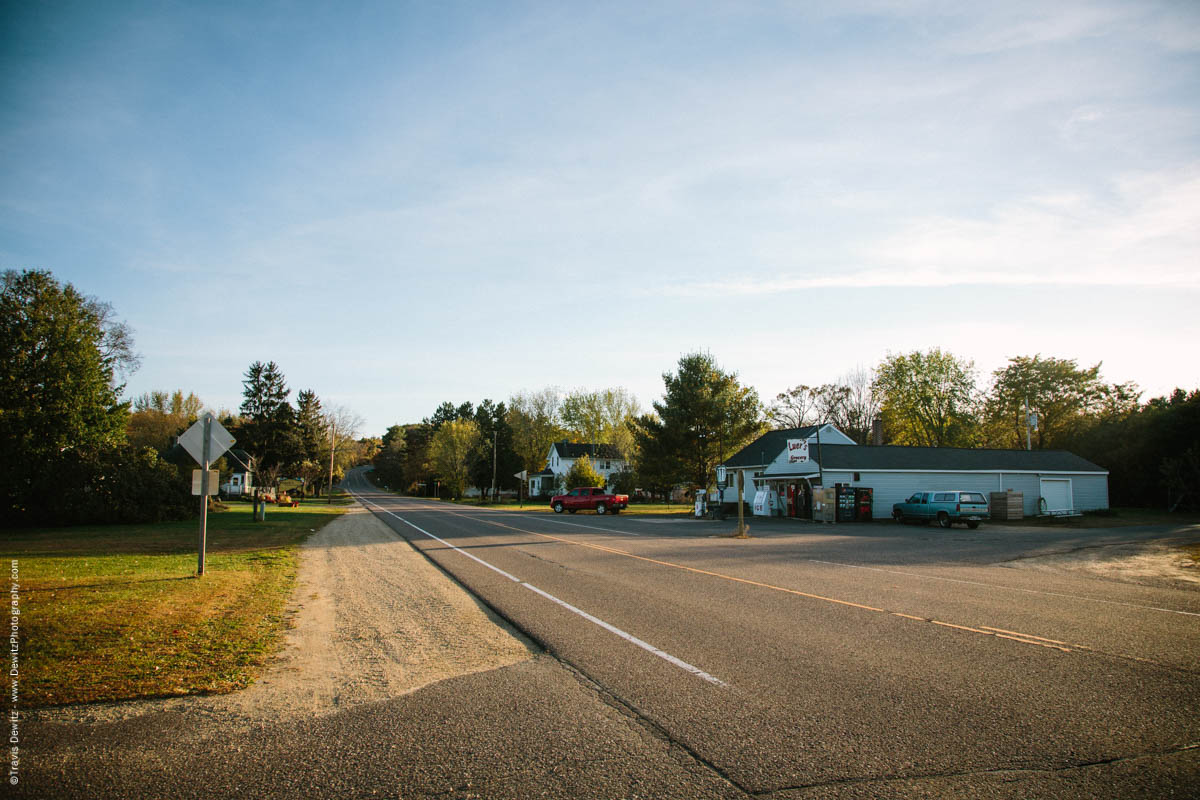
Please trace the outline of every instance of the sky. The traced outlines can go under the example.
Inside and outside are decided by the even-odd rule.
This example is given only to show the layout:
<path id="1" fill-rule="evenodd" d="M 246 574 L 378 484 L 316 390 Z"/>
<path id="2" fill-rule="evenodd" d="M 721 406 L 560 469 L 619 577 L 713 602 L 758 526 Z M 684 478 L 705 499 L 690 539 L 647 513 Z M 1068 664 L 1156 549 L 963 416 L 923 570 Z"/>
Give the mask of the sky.
<path id="1" fill-rule="evenodd" d="M 1200 5 L 1193 2 L 655 2 L 110 3 L 0 0 L 0 269 L 42 269 L 111 305 L 132 328 L 142 364 L 126 381 L 127 398 L 152 390 L 195 392 L 210 407 L 236 409 L 250 362 L 277 361 L 294 392 L 306 388 L 363 416 L 363 435 L 429 416 L 441 401 L 503 400 L 523 390 L 625 387 L 647 409 L 683 355 L 704 350 L 767 400 L 794 384 L 823 384 L 896 353 L 940 347 L 974 363 L 982 389 L 1010 357 L 1038 354 L 1102 365 L 1105 381 L 1135 381 L 1149 398 L 1200 383 Z"/>

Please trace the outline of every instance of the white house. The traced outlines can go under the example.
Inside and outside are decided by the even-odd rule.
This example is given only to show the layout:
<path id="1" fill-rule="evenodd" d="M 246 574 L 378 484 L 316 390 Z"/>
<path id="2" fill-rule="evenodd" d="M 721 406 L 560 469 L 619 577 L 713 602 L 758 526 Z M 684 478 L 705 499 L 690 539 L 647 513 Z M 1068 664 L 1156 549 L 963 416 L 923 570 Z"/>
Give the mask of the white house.
<path id="1" fill-rule="evenodd" d="M 606 486 L 611 490 L 613 476 L 628 468 L 628 461 L 624 459 L 616 447 L 610 444 L 571 443 L 566 440 L 552 443 L 547 456 L 547 465 L 542 471 L 529 476 L 529 497 L 553 496 L 558 477 L 565 477 L 579 457 L 587 455 L 594 469 L 604 478 Z"/>
<path id="2" fill-rule="evenodd" d="M 254 491 L 253 474 L 250 468 L 253 459 L 246 451 L 239 449 L 231 449 L 225 454 L 233 470 L 228 481 L 219 485 L 219 492 L 224 496 L 248 496 Z"/>
<path id="3" fill-rule="evenodd" d="M 225 496 L 237 496 L 248 495 L 253 491 L 252 474 L 247 471 L 239 471 L 231 473 L 229 481 L 220 485 L 219 488 L 220 493 Z"/>

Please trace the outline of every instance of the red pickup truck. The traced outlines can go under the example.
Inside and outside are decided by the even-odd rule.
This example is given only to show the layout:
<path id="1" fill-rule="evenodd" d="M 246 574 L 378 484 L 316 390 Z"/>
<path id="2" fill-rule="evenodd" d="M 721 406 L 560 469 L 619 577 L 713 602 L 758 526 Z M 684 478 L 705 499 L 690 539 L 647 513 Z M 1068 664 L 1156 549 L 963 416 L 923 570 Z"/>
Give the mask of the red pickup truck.
<path id="1" fill-rule="evenodd" d="M 594 510 L 599 516 L 607 513 L 616 514 L 628 506 L 629 499 L 627 495 L 609 494 L 602 488 L 587 487 L 573 489 L 565 495 L 559 495 L 552 497 L 550 505 L 555 513 L 561 513 L 565 510 L 572 514 L 581 509 Z"/>

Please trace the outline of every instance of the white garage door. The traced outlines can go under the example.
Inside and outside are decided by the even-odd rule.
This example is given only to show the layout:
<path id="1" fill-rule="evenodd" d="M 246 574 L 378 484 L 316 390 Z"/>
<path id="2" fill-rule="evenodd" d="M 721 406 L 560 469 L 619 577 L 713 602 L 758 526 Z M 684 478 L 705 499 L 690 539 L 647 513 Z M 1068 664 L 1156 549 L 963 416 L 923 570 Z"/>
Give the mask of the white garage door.
<path id="1" fill-rule="evenodd" d="M 1057 479 L 1041 478 L 1041 497 L 1045 500 L 1047 512 L 1074 510 L 1070 478 Z"/>

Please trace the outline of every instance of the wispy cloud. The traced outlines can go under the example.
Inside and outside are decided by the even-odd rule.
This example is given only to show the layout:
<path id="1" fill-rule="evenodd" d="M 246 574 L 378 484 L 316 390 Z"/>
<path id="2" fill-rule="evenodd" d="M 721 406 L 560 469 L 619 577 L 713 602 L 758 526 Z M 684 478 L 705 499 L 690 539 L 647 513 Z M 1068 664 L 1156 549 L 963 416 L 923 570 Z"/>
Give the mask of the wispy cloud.
<path id="1" fill-rule="evenodd" d="M 827 288 L 948 287 L 961 285 L 1164 287 L 1200 290 L 1200 163 L 1185 169 L 1126 175 L 1114 183 L 1111 199 L 1071 192 L 1041 195 L 1002 206 L 983 218 L 931 216 L 908 220 L 897 232 L 860 248 L 858 268 L 832 265 L 790 270 L 773 267 L 731 275 L 728 280 L 676 281 L 668 291 L 681 296 L 709 296 L 716 292 L 734 295 L 753 295 Z"/>

